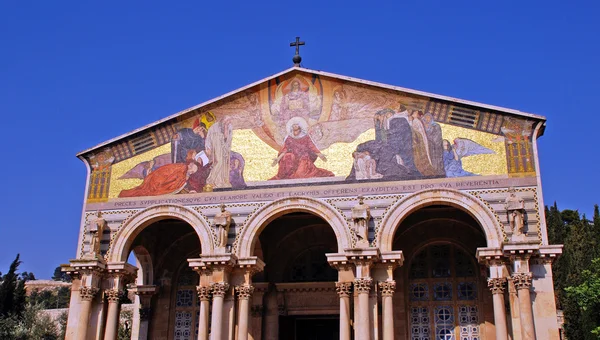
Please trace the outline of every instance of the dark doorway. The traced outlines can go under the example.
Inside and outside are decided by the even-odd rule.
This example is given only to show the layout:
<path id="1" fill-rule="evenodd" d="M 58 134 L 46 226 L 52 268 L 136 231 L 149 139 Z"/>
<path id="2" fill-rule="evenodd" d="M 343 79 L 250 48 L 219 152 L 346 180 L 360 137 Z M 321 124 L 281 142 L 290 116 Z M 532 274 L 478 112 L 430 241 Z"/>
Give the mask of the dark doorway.
<path id="1" fill-rule="evenodd" d="M 279 339 L 284 340 L 326 340 L 339 339 L 339 317 L 336 315 L 327 315 L 323 316 L 313 315 L 308 316 L 281 316 L 279 322 L 280 328 L 279 335 Z"/>

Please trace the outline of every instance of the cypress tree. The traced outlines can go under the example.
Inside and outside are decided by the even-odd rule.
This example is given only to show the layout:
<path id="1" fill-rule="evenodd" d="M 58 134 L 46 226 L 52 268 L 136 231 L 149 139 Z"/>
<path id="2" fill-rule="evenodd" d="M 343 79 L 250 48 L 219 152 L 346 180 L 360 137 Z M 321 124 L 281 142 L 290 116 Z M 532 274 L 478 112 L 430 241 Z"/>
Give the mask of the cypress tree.
<path id="1" fill-rule="evenodd" d="M 24 307 L 22 308 L 15 306 L 15 294 L 17 291 L 17 284 L 18 278 L 17 271 L 18 267 L 21 263 L 20 259 L 20 254 L 17 254 L 16 258 L 11 264 L 8 272 L 3 276 L 2 281 L 0 285 L 0 317 L 4 317 L 10 314 L 16 310 L 20 310 L 22 311 Z"/>

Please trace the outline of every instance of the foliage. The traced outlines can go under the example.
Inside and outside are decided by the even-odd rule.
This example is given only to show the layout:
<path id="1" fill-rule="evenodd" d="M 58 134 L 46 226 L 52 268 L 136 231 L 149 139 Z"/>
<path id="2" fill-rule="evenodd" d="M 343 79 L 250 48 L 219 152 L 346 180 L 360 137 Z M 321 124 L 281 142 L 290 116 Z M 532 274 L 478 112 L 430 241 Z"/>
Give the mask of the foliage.
<path id="1" fill-rule="evenodd" d="M 52 280 L 56 281 L 71 282 L 71 277 L 62 271 L 60 266 L 59 266 L 55 268 L 52 278 Z"/>
<path id="2" fill-rule="evenodd" d="M 42 290 L 41 292 L 37 290 L 32 291 L 28 299 L 30 304 L 36 304 L 42 306 L 43 309 L 47 309 L 68 308 L 70 299 L 70 287 L 62 287 L 52 290 Z"/>
<path id="3" fill-rule="evenodd" d="M 68 316 L 68 311 L 65 311 L 61 313 L 58 319 L 58 322 L 60 326 L 59 339 L 65 339 L 67 326 Z"/>
<path id="4" fill-rule="evenodd" d="M 131 329 L 133 316 L 131 311 L 122 311 L 120 314 L 120 320 L 117 337 L 118 340 L 127 340 L 131 339 Z"/>
<path id="5" fill-rule="evenodd" d="M 600 216 L 597 205 L 595 208 L 593 221 L 588 220 L 585 216 L 581 216 L 577 210 L 566 210 L 560 211 L 555 203 L 551 208 L 546 207 L 546 217 L 549 240 L 551 244 L 564 244 L 563 254 L 553 265 L 553 273 L 555 289 L 557 300 L 557 307 L 564 311 L 565 323 L 564 327 L 567 339 L 576 340 L 599 339 L 591 330 L 597 327 L 599 318 L 595 318 L 596 325 L 588 318 L 594 316 L 593 312 L 583 309 L 576 293 L 577 288 L 583 288 L 590 278 L 592 267 L 592 261 L 600 256 Z"/>
<path id="6" fill-rule="evenodd" d="M 8 315 L 0 319 L 0 339 L 29 340 L 37 339 L 52 340 L 59 339 L 59 333 L 55 323 L 50 316 L 41 312 L 40 306 L 36 305 L 28 305 L 21 316 L 13 314 Z"/>
<path id="7" fill-rule="evenodd" d="M 575 301 L 580 310 L 581 318 L 581 323 L 586 330 L 592 330 L 591 333 L 594 334 L 597 339 L 600 339 L 600 257 L 593 260 L 589 270 L 584 270 L 581 274 L 582 281 L 580 285 L 568 287 L 565 289 L 567 296 Z"/>
<path id="8" fill-rule="evenodd" d="M 25 305 L 25 296 L 24 281 L 18 279 L 17 269 L 21 263 L 19 254 L 17 254 L 16 258 L 11 264 L 8 272 L 2 277 L 2 281 L 0 284 L 0 318 L 5 317 L 10 314 L 15 314 L 18 316 L 23 312 Z"/>

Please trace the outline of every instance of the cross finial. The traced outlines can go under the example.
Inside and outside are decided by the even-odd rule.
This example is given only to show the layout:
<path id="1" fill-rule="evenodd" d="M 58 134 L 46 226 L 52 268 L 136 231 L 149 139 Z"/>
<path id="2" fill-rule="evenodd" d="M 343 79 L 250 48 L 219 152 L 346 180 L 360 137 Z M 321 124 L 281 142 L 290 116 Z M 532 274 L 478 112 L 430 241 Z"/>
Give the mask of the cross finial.
<path id="1" fill-rule="evenodd" d="M 294 61 L 295 66 L 300 66 L 300 63 L 302 59 L 299 54 L 299 47 L 306 44 L 304 43 L 306 42 L 300 41 L 300 37 L 296 37 L 296 41 L 291 43 L 290 42 L 290 47 L 294 47 L 295 45 L 296 51 L 295 49 L 295 54 L 292 60 Z"/>

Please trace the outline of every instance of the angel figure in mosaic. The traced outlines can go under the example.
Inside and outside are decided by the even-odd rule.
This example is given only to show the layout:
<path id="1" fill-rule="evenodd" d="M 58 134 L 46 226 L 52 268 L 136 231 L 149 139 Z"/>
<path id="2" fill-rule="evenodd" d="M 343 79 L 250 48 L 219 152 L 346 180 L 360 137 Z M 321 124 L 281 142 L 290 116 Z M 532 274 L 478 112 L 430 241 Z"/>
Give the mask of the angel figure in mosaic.
<path id="1" fill-rule="evenodd" d="M 475 176 L 478 175 L 464 170 L 462 166 L 462 158 L 469 156 L 481 154 L 493 154 L 495 152 L 469 139 L 463 138 L 455 138 L 453 145 L 446 139 L 443 140 L 443 158 L 446 177 L 454 177 Z"/>

